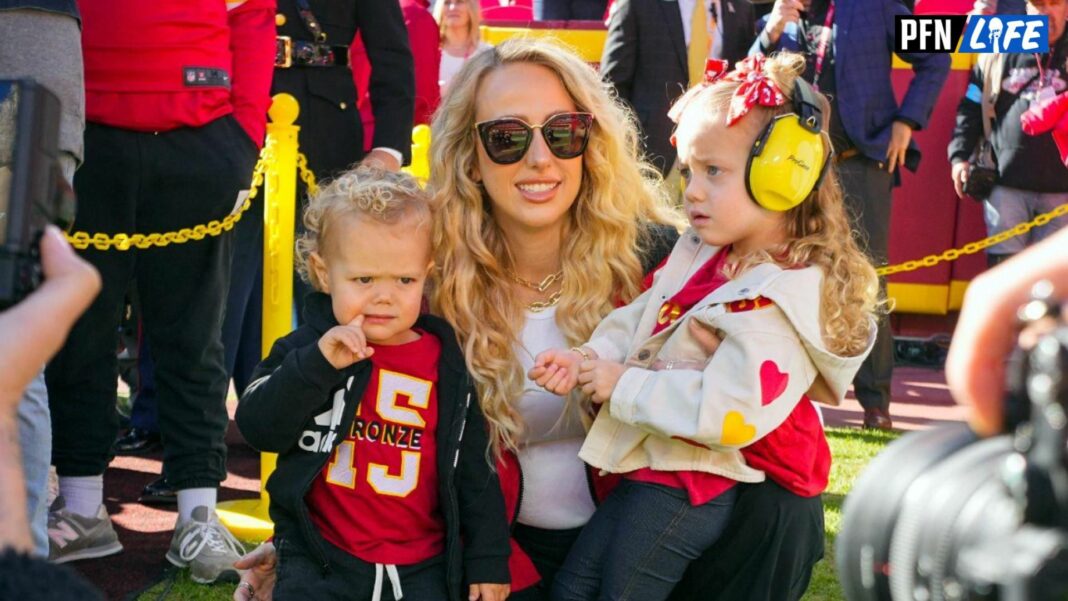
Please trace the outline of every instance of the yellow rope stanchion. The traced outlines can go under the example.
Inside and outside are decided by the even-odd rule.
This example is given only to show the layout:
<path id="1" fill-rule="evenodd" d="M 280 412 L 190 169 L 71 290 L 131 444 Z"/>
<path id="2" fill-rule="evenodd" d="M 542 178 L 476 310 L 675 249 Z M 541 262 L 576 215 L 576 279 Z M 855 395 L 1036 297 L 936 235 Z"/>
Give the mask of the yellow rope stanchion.
<path id="1" fill-rule="evenodd" d="M 1029 222 L 1019 224 L 1011 229 L 975 242 L 971 242 L 958 249 L 949 249 L 937 255 L 929 255 L 921 259 L 907 261 L 900 264 L 883 266 L 876 269 L 879 276 L 886 276 L 898 273 L 914 271 L 926 267 L 931 267 L 943 262 L 956 260 L 962 256 L 976 253 L 1001 242 L 1026 233 L 1035 227 L 1046 225 L 1053 219 L 1068 214 L 1068 202 L 1047 213 L 1039 215 Z"/>
<path id="2" fill-rule="evenodd" d="M 294 239 L 296 203 L 296 179 L 298 164 L 311 192 L 316 190 L 314 178 L 308 183 L 306 160 L 298 151 L 297 136 L 300 127 L 293 125 L 299 113 L 299 107 L 295 99 L 287 94 L 279 94 L 274 97 L 269 113 L 271 121 L 267 126 L 267 146 L 271 148 L 273 161 L 267 165 L 265 181 L 263 309 L 262 334 L 262 356 L 266 356 L 275 341 L 292 331 L 292 302 Z M 260 498 L 219 503 L 218 512 L 221 521 L 238 537 L 245 540 L 262 541 L 273 534 L 273 524 L 268 516 L 269 500 L 265 485 L 276 464 L 276 454 L 262 453 L 260 474 L 261 480 Z"/>

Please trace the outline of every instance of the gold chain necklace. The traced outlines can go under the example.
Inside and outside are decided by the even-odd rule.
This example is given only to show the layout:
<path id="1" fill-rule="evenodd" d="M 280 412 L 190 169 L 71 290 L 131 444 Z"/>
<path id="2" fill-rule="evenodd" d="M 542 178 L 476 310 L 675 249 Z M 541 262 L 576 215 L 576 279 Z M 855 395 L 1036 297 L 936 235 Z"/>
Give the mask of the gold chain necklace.
<path id="1" fill-rule="evenodd" d="M 541 293 L 543 293 L 555 283 L 563 280 L 563 270 L 551 274 L 538 283 L 532 282 L 521 277 L 512 270 L 508 270 L 508 273 L 515 282 Z"/>
<path id="2" fill-rule="evenodd" d="M 562 290 L 559 290 L 551 295 L 546 301 L 535 301 L 528 304 L 527 309 L 532 312 L 537 313 L 545 310 L 558 304 L 562 294 Z"/>

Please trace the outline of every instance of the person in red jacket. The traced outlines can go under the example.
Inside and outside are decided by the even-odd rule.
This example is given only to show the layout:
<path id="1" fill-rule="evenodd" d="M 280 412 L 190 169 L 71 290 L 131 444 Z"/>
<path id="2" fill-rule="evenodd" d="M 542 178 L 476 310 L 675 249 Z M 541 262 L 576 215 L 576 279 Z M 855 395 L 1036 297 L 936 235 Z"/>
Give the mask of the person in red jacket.
<path id="1" fill-rule="evenodd" d="M 248 187 L 264 132 L 274 54 L 274 0 L 161 0 L 149 3 L 132 0 L 82 0 L 79 5 L 82 14 L 86 93 L 85 162 L 73 181 L 78 200 L 76 229 L 109 235 L 176 231 L 222 219 L 233 210 L 239 191 Z M 231 566 L 241 547 L 218 521 L 215 512 L 217 488 L 226 475 L 227 382 L 220 336 L 231 263 L 232 233 L 187 242 L 124 252 L 91 248 L 80 253 L 102 274 L 103 290 L 75 326 L 68 341 L 46 370 L 54 433 L 53 461 L 59 476 L 60 497 L 49 516 L 51 561 L 64 562 L 109 555 L 122 549 L 102 502 L 103 475 L 117 431 L 115 405 L 117 328 L 125 292 L 134 280 L 142 306 L 143 326 L 155 355 L 161 433 L 165 442 L 164 469 L 178 493 L 178 520 L 167 557 L 174 566 L 190 567 L 193 580 L 201 583 L 237 575 Z"/>

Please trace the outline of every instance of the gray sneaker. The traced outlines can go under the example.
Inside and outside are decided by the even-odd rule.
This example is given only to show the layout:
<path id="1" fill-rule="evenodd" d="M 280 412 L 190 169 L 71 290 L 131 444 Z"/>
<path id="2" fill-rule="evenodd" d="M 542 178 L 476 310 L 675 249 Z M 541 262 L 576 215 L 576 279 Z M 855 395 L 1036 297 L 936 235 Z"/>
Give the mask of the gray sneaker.
<path id="1" fill-rule="evenodd" d="M 104 506 L 100 506 L 95 517 L 88 517 L 73 513 L 65 509 L 63 497 L 57 497 L 49 511 L 47 528 L 49 540 L 49 561 L 57 564 L 86 559 L 105 557 L 122 551 L 123 549 Z"/>
<path id="2" fill-rule="evenodd" d="M 190 521 L 176 527 L 166 558 L 171 564 L 182 568 L 189 567 L 192 580 L 199 583 L 208 584 L 221 580 L 235 583 L 239 581 L 239 575 L 233 565 L 245 552 L 243 547 L 219 521 L 217 515 L 206 506 L 199 506 L 193 509 Z"/>

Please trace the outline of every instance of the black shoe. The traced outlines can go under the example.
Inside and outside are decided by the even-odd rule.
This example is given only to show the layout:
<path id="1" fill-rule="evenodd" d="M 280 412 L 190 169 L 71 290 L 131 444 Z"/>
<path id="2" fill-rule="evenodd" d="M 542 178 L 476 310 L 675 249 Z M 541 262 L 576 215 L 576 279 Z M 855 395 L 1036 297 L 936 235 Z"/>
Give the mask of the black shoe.
<path id="1" fill-rule="evenodd" d="M 863 429 L 891 430 L 893 426 L 891 418 L 889 414 L 885 409 L 877 408 L 864 408 Z"/>
<path id="2" fill-rule="evenodd" d="M 153 452 L 162 449 L 161 439 L 159 433 L 132 427 L 127 433 L 117 439 L 113 445 L 113 452 L 117 455 L 138 455 Z"/>
<path id="3" fill-rule="evenodd" d="M 166 481 L 165 477 L 162 476 L 145 486 L 139 499 L 140 503 L 144 504 L 177 505 L 177 491 Z"/>

